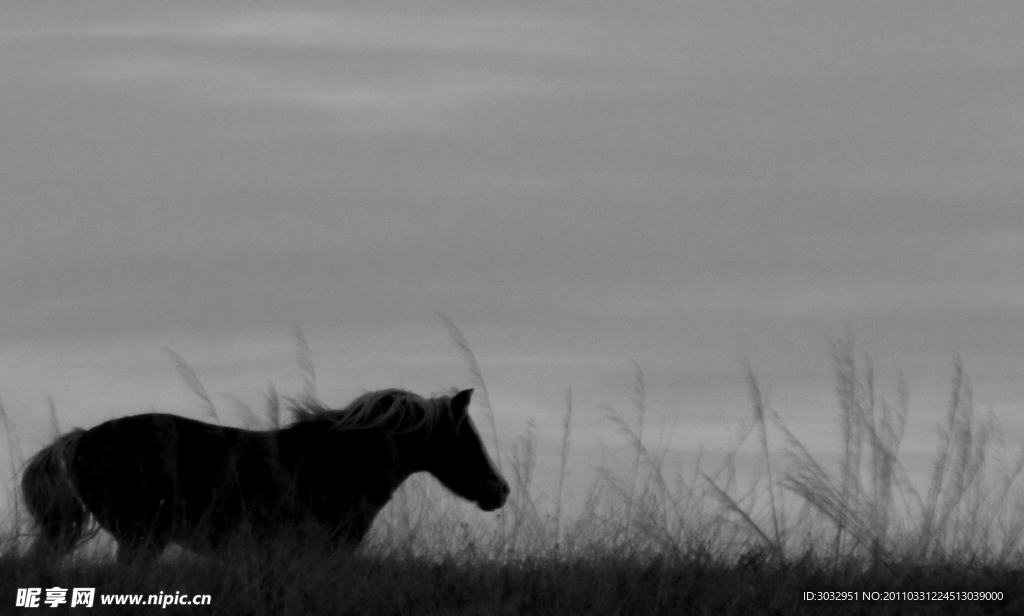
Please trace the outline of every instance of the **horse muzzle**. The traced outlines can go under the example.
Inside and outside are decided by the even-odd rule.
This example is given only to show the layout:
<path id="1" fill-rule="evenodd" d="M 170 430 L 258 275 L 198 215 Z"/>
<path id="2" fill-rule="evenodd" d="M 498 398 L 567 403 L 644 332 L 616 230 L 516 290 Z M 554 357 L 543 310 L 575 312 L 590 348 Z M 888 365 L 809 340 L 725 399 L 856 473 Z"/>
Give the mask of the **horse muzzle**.
<path id="1" fill-rule="evenodd" d="M 505 480 L 497 480 L 499 481 L 490 482 L 485 493 L 476 501 L 481 510 L 488 512 L 494 511 L 501 508 L 505 503 L 510 493 L 510 488 Z"/>

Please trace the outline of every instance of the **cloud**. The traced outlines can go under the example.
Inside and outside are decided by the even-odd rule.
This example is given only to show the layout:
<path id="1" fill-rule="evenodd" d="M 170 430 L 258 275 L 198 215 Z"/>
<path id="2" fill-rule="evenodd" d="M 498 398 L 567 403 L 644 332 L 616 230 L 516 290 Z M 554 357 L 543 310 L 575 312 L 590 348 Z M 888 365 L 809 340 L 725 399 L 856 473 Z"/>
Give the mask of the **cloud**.
<path id="1" fill-rule="evenodd" d="M 7 38 L 35 37 L 52 46 L 53 40 L 69 39 L 82 50 L 70 60 L 64 60 L 58 78 L 84 81 L 109 88 L 143 86 L 169 103 L 203 101 L 229 105 L 260 104 L 271 110 L 305 110 L 328 115 L 327 123 L 342 131 L 361 130 L 451 129 L 467 107 L 522 97 L 550 96 L 565 86 L 553 72 L 559 63 L 592 55 L 598 47 L 596 29 L 576 22 L 496 13 L 450 16 L 296 11 L 218 14 L 164 21 L 132 21 L 85 24 L 7 33 Z M 233 53 L 234 47 L 245 47 L 245 54 Z"/>
<path id="2" fill-rule="evenodd" d="M 457 15 L 364 13 L 341 11 L 324 12 L 306 11 L 258 11 L 235 14 L 214 14 L 191 19 L 166 22 L 140 21 L 83 24 L 77 26 L 16 31 L 5 34 L 7 38 L 74 36 L 97 39 L 148 42 L 175 41 L 204 46 L 261 46 L 279 48 L 356 50 L 445 51 L 497 52 L 550 57 L 577 58 L 592 55 L 598 48 L 599 28 L 578 21 L 544 17 L 525 17 L 509 13 L 461 14 Z"/>
<path id="3" fill-rule="evenodd" d="M 236 65 L 218 59 L 188 59 L 164 56 L 110 58 L 96 63 L 83 72 L 82 79 L 94 83 L 118 83 L 170 88 L 168 98 L 202 99 L 228 105 L 265 104 L 282 108 L 295 107 L 329 114 L 337 127 L 348 130 L 373 130 L 434 129 L 451 128 L 462 110 L 469 106 L 502 99 L 550 95 L 557 91 L 555 84 L 527 75 L 448 70 L 424 76 L 365 78 L 340 74 L 318 77 L 287 76 L 280 71 Z"/>

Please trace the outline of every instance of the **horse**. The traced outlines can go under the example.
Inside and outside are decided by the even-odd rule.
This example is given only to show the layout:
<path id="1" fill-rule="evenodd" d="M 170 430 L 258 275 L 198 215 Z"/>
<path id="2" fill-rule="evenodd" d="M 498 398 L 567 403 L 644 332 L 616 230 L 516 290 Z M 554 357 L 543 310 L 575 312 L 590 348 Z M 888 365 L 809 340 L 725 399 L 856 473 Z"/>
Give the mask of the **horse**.
<path id="1" fill-rule="evenodd" d="M 331 550 L 354 551 L 369 532 L 373 519 L 411 474 L 428 471 L 450 491 L 489 512 L 503 507 L 511 489 L 491 460 L 467 411 L 473 389 L 428 399 L 404 390 L 387 389 L 362 394 L 342 410 L 332 410 L 308 398 L 291 404 L 292 421 L 283 428 L 261 431 L 224 427 L 169 414 L 151 413 L 114 419 L 87 430 L 77 429 L 60 437 L 29 460 L 22 479 L 23 500 L 38 530 L 32 550 L 54 557 L 64 556 L 103 528 L 116 540 L 118 561 L 154 560 L 171 542 L 197 553 L 215 553 L 240 536 L 254 538 L 257 545 L 265 545 L 299 528 L 313 528 Z"/>

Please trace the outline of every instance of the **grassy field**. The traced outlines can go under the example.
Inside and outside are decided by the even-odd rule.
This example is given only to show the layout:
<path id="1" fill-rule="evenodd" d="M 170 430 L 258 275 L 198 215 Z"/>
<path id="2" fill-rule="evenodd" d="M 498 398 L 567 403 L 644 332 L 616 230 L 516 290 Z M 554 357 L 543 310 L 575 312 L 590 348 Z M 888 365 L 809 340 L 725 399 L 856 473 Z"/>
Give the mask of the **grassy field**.
<path id="1" fill-rule="evenodd" d="M 528 433 L 500 462 L 514 492 L 500 516 L 477 516 L 429 479 L 414 476 L 379 517 L 368 542 L 354 555 L 322 553 L 315 545 L 282 545 L 260 551 L 241 544 L 213 560 L 171 550 L 160 562 L 136 569 L 114 563 L 109 544 L 90 544 L 62 563 L 36 561 L 23 554 L 32 531 L 20 510 L 11 511 L 0 554 L 0 613 L 36 611 L 14 608 L 18 588 L 69 588 L 96 588 L 94 607 L 35 608 L 49 613 L 378 614 L 966 614 L 1024 613 L 1023 515 L 1020 485 L 1024 453 L 1005 453 L 994 419 L 976 417 L 968 378 L 957 361 L 953 373 L 949 402 L 927 485 L 915 486 L 899 456 L 909 405 L 905 385 L 897 386 L 893 403 L 876 392 L 870 363 L 856 360 L 851 344 L 840 342 L 833 349 L 842 448 L 830 460 L 816 459 L 790 432 L 769 405 L 752 370 L 747 370 L 752 411 L 747 441 L 754 446 L 762 472 L 752 485 L 736 467 L 736 452 L 716 468 L 676 468 L 646 433 L 643 376 L 637 367 L 632 412 L 611 417 L 630 443 L 631 458 L 616 473 L 601 468 L 582 508 L 564 505 L 566 466 L 572 453 L 573 398 L 568 393 L 562 425 L 559 482 L 554 494 L 540 492 L 534 482 L 537 439 Z M 100 605 L 100 594 L 158 595 L 209 595 L 211 604 L 154 606 Z M 482 434 L 493 420 L 482 374 L 463 337 L 453 328 L 453 337 L 464 353 L 484 415 Z M 943 593 L 961 591 L 1002 592 L 1002 600 L 966 600 Z M 804 595 L 824 591 L 857 592 L 843 601 L 806 600 Z M 316 387 L 308 354 L 302 362 L 310 389 Z M 209 402 L 196 378 L 181 364 L 187 380 Z M 278 401 L 274 393 L 266 413 L 277 418 Z"/>

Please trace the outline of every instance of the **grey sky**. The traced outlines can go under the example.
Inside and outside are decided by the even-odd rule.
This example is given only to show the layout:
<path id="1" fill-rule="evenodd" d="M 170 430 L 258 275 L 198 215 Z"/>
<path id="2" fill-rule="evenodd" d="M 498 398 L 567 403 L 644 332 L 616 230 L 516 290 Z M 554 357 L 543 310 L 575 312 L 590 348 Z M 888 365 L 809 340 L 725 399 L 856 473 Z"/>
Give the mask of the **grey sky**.
<path id="1" fill-rule="evenodd" d="M 128 411 L 113 401 L 188 409 L 159 378 L 176 379 L 162 348 L 170 345 L 199 366 L 211 389 L 240 396 L 295 372 L 288 332 L 298 322 L 312 342 L 323 382 L 342 381 L 330 402 L 397 379 L 428 392 L 467 378 L 432 311 L 447 313 L 469 335 L 508 415 L 523 418 L 544 405 L 557 411 L 569 382 L 591 407 L 628 400 L 631 357 L 645 367 L 656 404 L 696 421 L 744 417 L 740 359 L 750 358 L 800 418 L 831 422 L 827 339 L 852 332 L 860 348 L 909 373 L 912 388 L 941 401 L 954 350 L 963 354 L 979 385 L 979 397 L 998 410 L 1019 409 L 1021 397 L 1024 230 L 1022 148 L 1024 141 L 1024 9 L 1014 2 L 673 2 L 419 3 L 292 3 L 289 11 L 247 3 L 9 3 L 0 26 L 0 361 L 0 393 L 13 417 L 39 416 L 50 393 L 70 424 Z M 45 439 L 26 427 L 34 447 Z"/>

